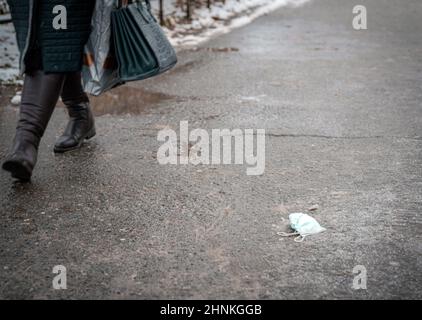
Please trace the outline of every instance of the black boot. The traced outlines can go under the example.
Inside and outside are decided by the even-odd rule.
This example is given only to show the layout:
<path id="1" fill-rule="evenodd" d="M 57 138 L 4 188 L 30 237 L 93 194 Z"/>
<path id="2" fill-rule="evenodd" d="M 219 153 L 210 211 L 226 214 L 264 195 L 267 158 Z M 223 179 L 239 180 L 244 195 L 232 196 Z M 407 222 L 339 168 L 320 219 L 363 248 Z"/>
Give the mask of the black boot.
<path id="1" fill-rule="evenodd" d="M 68 106 L 67 107 L 70 119 L 68 124 L 63 134 L 56 142 L 54 148 L 54 152 L 58 153 L 62 153 L 68 151 L 74 150 L 80 148 L 84 140 L 92 138 L 96 133 L 95 129 L 94 118 L 88 103 L 82 103 L 78 105 Z"/>
<path id="2" fill-rule="evenodd" d="M 62 74 L 46 74 L 42 71 L 35 71 L 26 75 L 25 78 L 20 109 L 20 114 L 12 149 L 10 154 L 6 159 L 2 166 L 3 169 L 9 171 L 13 177 L 23 181 L 29 181 L 37 160 L 38 146 L 53 112 L 63 85 L 64 77 Z"/>
<path id="3" fill-rule="evenodd" d="M 7 171 L 11 172 L 12 177 L 18 179 L 22 181 L 29 181 L 31 177 L 33 169 L 35 165 L 37 160 L 37 156 L 39 140 L 35 135 L 25 133 L 19 129 L 16 134 L 13 143 L 13 147 L 11 153 L 3 164 L 2 168 Z"/>
<path id="4" fill-rule="evenodd" d="M 92 138 L 96 133 L 95 128 L 94 117 L 89 106 L 89 100 L 82 87 L 81 82 L 81 76 L 79 72 L 74 72 L 67 75 L 64 83 L 61 96 L 63 102 L 66 106 L 70 119 L 63 134 L 56 142 L 53 152 L 60 153 L 77 149 L 81 146 L 84 140 Z"/>

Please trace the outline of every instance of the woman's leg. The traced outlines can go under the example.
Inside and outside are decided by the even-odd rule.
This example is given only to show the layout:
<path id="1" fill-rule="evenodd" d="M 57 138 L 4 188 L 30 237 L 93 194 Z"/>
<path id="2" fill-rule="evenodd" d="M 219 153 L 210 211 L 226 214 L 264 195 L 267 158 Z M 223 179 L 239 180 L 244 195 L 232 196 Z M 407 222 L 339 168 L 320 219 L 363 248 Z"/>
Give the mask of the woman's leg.
<path id="1" fill-rule="evenodd" d="M 53 112 L 62 88 L 65 77 L 65 74 L 46 74 L 41 70 L 29 72 L 25 77 L 18 123 L 11 153 L 3 164 L 2 168 L 12 173 L 12 177 L 22 180 L 29 180 L 37 160 L 38 146 Z"/>
<path id="2" fill-rule="evenodd" d="M 86 94 L 83 90 L 81 82 L 81 72 L 73 72 L 66 75 L 61 95 L 62 100 L 68 110 L 68 112 L 70 119 L 64 133 L 57 141 L 54 148 L 54 151 L 60 153 L 76 149 L 80 147 L 85 139 L 91 138 L 96 134 L 95 129 L 94 118 L 90 109 L 88 96 Z"/>

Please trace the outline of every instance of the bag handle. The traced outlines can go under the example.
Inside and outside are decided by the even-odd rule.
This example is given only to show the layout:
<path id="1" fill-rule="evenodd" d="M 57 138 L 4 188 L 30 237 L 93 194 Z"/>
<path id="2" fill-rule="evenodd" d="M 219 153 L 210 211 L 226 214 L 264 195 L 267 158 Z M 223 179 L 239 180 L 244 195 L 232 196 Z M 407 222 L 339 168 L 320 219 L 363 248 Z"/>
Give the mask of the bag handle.
<path id="1" fill-rule="evenodd" d="M 151 5 L 150 0 L 118 0 L 118 7 L 127 7 L 129 3 L 140 2 L 144 1 L 148 10 L 151 11 Z"/>

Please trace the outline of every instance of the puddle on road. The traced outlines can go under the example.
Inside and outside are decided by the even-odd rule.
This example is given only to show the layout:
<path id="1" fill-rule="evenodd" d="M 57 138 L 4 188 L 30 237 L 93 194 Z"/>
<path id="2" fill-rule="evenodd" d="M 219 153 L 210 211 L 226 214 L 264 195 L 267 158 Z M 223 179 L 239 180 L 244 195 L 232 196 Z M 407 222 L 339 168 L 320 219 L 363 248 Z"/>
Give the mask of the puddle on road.
<path id="1" fill-rule="evenodd" d="M 125 114 L 141 114 L 153 109 L 158 103 L 165 101 L 173 101 L 178 102 L 183 100 L 183 97 L 169 95 L 159 92 L 150 91 L 140 88 L 135 88 L 124 85 L 122 86 L 108 91 L 97 97 L 89 95 L 91 106 L 94 113 L 97 116 L 108 114 L 114 115 Z M 21 90 L 21 88 L 17 86 L 0 86 L 0 107 L 10 106 L 12 97 L 15 95 L 16 91 Z M 62 108 L 64 107 L 63 103 L 60 100 L 57 105 Z M 13 106 L 17 110 L 18 106 Z"/>
<path id="2" fill-rule="evenodd" d="M 188 51 L 195 52 L 201 51 L 216 52 L 224 53 L 225 52 L 238 52 L 239 50 L 239 48 L 231 47 L 193 47 L 195 48 L 188 49 Z"/>
<path id="3" fill-rule="evenodd" d="M 135 88 L 125 85 L 107 92 L 98 97 L 90 97 L 91 104 L 94 114 L 97 116 L 108 114 L 116 115 L 121 114 L 140 114 L 146 112 L 162 101 L 177 100 L 177 97 L 158 92 L 148 91 L 141 88 Z"/>

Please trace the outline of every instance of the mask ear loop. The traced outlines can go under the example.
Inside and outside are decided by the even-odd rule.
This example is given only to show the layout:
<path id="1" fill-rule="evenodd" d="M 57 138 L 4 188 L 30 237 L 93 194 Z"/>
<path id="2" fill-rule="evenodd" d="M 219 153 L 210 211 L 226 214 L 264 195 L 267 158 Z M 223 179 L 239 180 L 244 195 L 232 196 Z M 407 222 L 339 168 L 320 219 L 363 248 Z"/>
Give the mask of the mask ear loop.
<path id="1" fill-rule="evenodd" d="M 277 235 L 279 235 L 283 237 L 288 237 L 300 235 L 298 232 L 286 233 L 288 232 L 277 232 Z"/>
<path id="2" fill-rule="evenodd" d="M 304 240 L 307 235 L 301 235 L 297 236 L 294 240 L 295 242 L 299 242 L 299 243 L 304 241 Z"/>
<path id="3" fill-rule="evenodd" d="M 277 232 L 277 235 L 279 235 L 283 237 L 287 237 L 296 236 L 294 240 L 296 242 L 303 242 L 305 238 L 308 235 L 302 235 L 298 232 L 287 233 L 285 232 Z"/>

